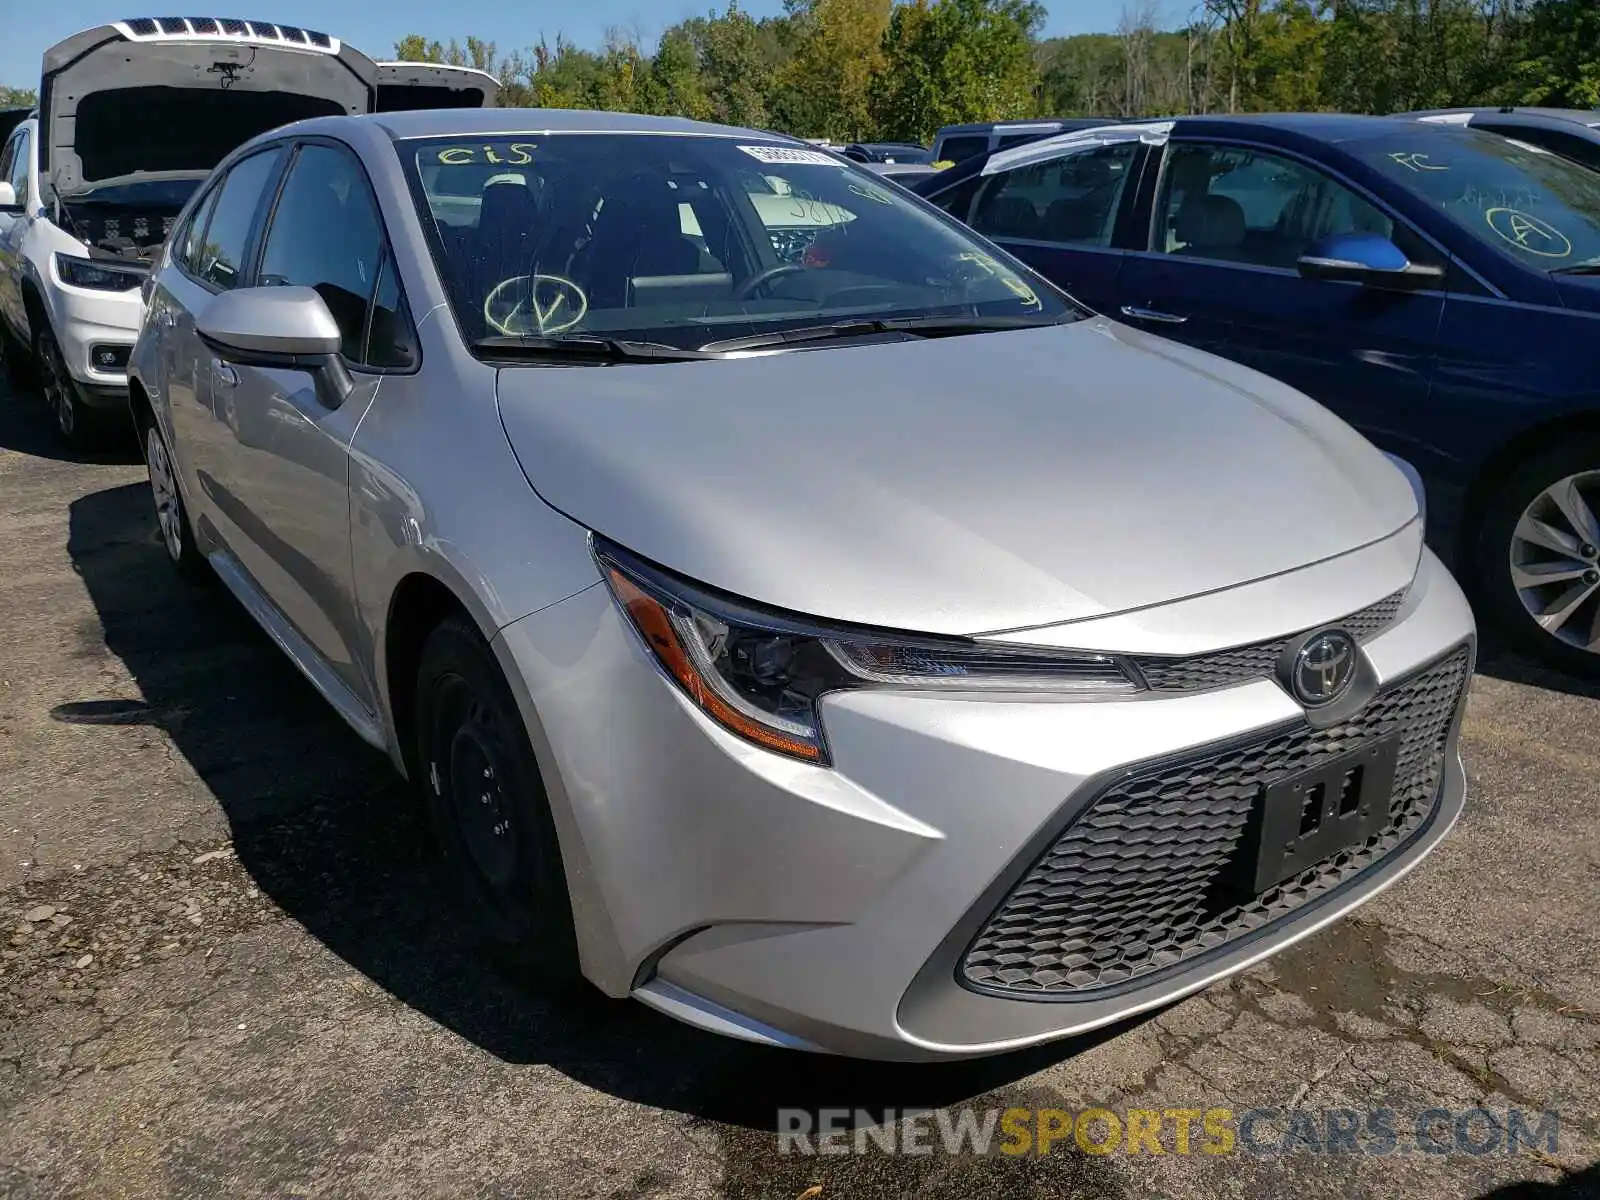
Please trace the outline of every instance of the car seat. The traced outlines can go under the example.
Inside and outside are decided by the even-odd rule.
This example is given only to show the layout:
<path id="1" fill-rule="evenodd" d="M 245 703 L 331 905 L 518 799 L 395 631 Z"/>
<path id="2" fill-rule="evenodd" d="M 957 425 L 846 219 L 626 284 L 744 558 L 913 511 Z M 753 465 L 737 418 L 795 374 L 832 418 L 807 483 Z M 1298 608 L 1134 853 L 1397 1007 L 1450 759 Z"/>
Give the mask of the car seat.
<path id="1" fill-rule="evenodd" d="M 1246 227 L 1243 209 L 1236 200 L 1222 195 L 1205 194 L 1190 196 L 1184 200 L 1177 214 L 1174 233 L 1182 247 L 1177 253 L 1204 257 L 1230 258 L 1235 256 L 1245 237 Z"/>

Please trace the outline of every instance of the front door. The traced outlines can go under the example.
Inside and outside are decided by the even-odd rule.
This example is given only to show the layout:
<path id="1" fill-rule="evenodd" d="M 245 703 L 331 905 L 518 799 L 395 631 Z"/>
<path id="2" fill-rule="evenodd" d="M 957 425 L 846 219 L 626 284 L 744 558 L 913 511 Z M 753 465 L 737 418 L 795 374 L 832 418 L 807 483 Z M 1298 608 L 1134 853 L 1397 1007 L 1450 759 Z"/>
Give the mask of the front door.
<path id="1" fill-rule="evenodd" d="M 1088 307 L 1101 312 L 1114 300 L 1123 251 L 1114 246 L 1114 235 L 1125 200 L 1131 198 L 1143 148 L 1136 134 L 1126 134 L 1110 144 L 1090 141 L 1057 149 L 1046 157 L 1026 157 L 1029 148 L 1019 149 L 1020 165 L 994 171 L 975 192 L 969 213 L 958 213 L 972 228 L 999 244 Z"/>
<path id="2" fill-rule="evenodd" d="M 1251 366 L 1312 396 L 1381 442 L 1388 431 L 1412 425 L 1428 396 L 1445 291 L 1393 291 L 1301 277 L 1295 263 L 1320 239 L 1342 232 L 1378 232 L 1393 239 L 1413 262 L 1446 266 L 1446 256 L 1363 194 L 1301 159 L 1251 146 L 1174 140 L 1167 149 L 1148 251 L 1129 256 L 1119 287 L 1123 318 Z"/>
<path id="3" fill-rule="evenodd" d="M 329 144 L 307 143 L 297 149 L 262 244 L 257 286 L 309 286 L 323 298 L 343 334 L 342 354 L 354 380 L 354 390 L 340 401 L 308 371 L 216 362 L 211 379 L 216 405 L 232 412 L 231 437 L 222 450 L 232 524 L 241 536 L 234 553 L 287 619 L 364 704 L 373 705 L 373 685 L 359 666 L 360 636 L 350 550 L 349 455 L 354 432 L 377 393 L 382 375 L 366 368 L 372 352 L 367 342 L 369 324 L 390 329 L 393 321 L 368 322 L 374 306 L 398 309 L 398 284 L 388 258 L 381 219 L 363 168 L 350 150 Z"/>
<path id="4" fill-rule="evenodd" d="M 15 130 L 0 152 L 0 181 L 11 183 L 19 211 L 0 213 L 0 321 L 20 335 L 25 324 L 21 298 L 22 240 L 31 219 L 31 207 L 29 203 L 31 150 L 29 129 L 24 126 Z"/>
<path id="5" fill-rule="evenodd" d="M 200 339 L 195 327 L 214 295 L 244 285 L 246 268 L 286 152 L 279 146 L 245 157 L 233 165 L 196 208 L 173 258 L 176 270 L 162 273 L 162 285 L 149 298 L 150 319 L 156 322 L 167 367 L 168 408 L 186 492 L 203 541 L 219 541 L 235 555 L 244 535 L 231 522 L 239 507 L 232 499 L 222 450 L 232 438 L 227 395 L 214 395 L 215 356 Z"/>

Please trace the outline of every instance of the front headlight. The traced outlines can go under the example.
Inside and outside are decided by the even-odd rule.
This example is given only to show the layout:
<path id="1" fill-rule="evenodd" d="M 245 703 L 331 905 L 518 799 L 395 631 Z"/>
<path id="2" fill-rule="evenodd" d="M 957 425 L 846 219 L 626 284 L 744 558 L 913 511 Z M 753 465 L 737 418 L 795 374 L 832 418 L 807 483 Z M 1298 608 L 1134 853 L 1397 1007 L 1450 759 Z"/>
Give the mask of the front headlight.
<path id="1" fill-rule="evenodd" d="M 64 284 L 88 289 L 120 292 L 139 288 L 149 273 L 137 267 L 111 266 L 102 262 L 56 252 L 55 259 L 57 274 Z"/>
<path id="2" fill-rule="evenodd" d="M 595 551 L 603 576 L 624 613 L 664 671 L 702 711 L 732 732 L 768 749 L 815 763 L 828 761 L 817 705 L 829 691 L 866 686 L 1084 696 L 1128 695 L 1144 688 L 1136 672 L 1115 655 L 990 647 L 970 639 L 892 634 L 828 624 L 760 608 L 688 583 L 596 538 Z"/>

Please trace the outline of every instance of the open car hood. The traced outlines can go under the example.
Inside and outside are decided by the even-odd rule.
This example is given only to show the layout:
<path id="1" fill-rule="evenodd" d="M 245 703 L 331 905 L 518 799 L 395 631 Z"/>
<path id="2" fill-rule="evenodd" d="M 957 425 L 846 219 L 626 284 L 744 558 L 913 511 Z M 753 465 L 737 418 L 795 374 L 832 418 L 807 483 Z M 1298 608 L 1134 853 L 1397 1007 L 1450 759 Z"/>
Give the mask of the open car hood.
<path id="1" fill-rule="evenodd" d="M 70 195 L 90 185 L 143 172 L 209 171 L 230 151 L 256 135 L 288 123 L 317 116 L 367 113 L 373 109 L 376 67 L 368 57 L 327 34 L 266 22 L 224 18 L 162 18 L 131 18 L 81 32 L 51 47 L 44 55 L 40 107 L 40 173 L 60 195 Z"/>
<path id="2" fill-rule="evenodd" d="M 377 112 L 418 110 L 497 107 L 499 82 L 487 72 L 467 67 L 408 61 L 390 61 L 377 64 Z"/>

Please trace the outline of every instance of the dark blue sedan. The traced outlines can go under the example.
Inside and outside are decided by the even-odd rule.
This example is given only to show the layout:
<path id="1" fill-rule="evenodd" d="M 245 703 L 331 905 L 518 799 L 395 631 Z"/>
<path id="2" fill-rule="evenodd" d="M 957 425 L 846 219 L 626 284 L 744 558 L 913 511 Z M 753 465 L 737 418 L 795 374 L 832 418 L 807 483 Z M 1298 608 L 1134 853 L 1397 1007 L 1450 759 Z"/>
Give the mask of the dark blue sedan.
<path id="1" fill-rule="evenodd" d="M 912 185 L 1096 310 L 1255 367 L 1316 397 L 1383 447 L 1413 462 L 1428 482 L 1430 538 L 1476 593 L 1480 619 L 1544 659 L 1574 671 L 1600 674 L 1600 174 L 1527 143 L 1483 131 L 1410 119 L 1298 114 L 1285 116 L 1199 117 L 1097 128 L 985 155 Z"/>

